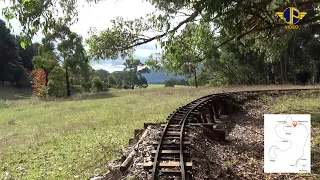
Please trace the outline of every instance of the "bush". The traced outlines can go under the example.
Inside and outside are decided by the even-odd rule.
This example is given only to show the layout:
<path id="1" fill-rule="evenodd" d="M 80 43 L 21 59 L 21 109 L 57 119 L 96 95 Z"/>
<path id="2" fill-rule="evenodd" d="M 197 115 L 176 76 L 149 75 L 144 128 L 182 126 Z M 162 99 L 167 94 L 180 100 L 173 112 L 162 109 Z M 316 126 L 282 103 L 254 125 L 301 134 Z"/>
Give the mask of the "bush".
<path id="1" fill-rule="evenodd" d="M 99 92 L 103 91 L 104 83 L 100 78 L 100 77 L 95 76 L 94 78 L 93 76 L 92 83 L 92 91 Z"/>
<path id="2" fill-rule="evenodd" d="M 165 86 L 163 87 L 174 87 L 174 83 L 172 81 L 168 80 L 169 81 L 165 81 Z"/>
<path id="3" fill-rule="evenodd" d="M 139 87 L 141 88 L 147 88 L 149 86 L 146 84 L 144 84 Z"/>
<path id="4" fill-rule="evenodd" d="M 64 97 L 67 95 L 66 88 L 65 70 L 62 67 L 58 66 L 57 66 L 53 68 L 53 70 L 49 73 L 48 80 L 49 78 L 48 85 L 48 92 L 50 96 L 60 97 Z"/>
<path id="5" fill-rule="evenodd" d="M 85 88 L 81 85 L 71 85 L 71 90 L 72 94 L 76 93 L 80 93 L 80 94 L 84 92 L 85 90 Z"/>
<path id="6" fill-rule="evenodd" d="M 41 69 L 37 69 L 32 73 L 34 78 L 33 79 L 34 84 L 33 85 L 33 92 L 38 96 L 36 97 L 42 98 L 46 98 L 48 94 L 48 90 L 46 84 L 46 74 L 44 70 L 45 69 L 39 68 Z"/>
<path id="7" fill-rule="evenodd" d="M 228 80 L 227 79 L 222 77 L 223 76 L 215 76 L 213 79 L 209 80 L 207 84 L 205 85 L 210 87 L 213 86 L 219 86 L 226 85 L 228 84 Z"/>

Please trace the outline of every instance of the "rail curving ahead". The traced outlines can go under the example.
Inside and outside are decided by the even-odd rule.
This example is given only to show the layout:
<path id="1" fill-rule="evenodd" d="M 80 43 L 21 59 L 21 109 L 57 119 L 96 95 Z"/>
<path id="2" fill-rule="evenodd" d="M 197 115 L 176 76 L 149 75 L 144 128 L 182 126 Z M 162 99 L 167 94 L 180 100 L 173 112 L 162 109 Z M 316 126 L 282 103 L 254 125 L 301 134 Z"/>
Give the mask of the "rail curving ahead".
<path id="1" fill-rule="evenodd" d="M 313 90 L 320 90 L 315 88 L 311 89 L 288 89 L 270 90 L 248 91 L 221 93 L 213 94 L 201 97 L 179 108 L 167 117 L 167 123 L 163 126 L 159 141 L 154 143 L 155 150 L 152 153 L 152 158 L 153 162 L 146 169 L 150 169 L 152 180 L 158 179 L 163 176 L 168 177 L 182 179 L 182 180 L 191 179 L 192 162 L 189 154 L 186 150 L 186 146 L 190 144 L 189 138 L 187 137 L 188 127 L 188 123 L 215 123 L 215 119 L 219 119 L 221 111 L 227 111 L 226 108 L 232 100 L 232 95 L 239 95 L 245 93 L 258 93 L 275 92 L 290 91 Z"/>

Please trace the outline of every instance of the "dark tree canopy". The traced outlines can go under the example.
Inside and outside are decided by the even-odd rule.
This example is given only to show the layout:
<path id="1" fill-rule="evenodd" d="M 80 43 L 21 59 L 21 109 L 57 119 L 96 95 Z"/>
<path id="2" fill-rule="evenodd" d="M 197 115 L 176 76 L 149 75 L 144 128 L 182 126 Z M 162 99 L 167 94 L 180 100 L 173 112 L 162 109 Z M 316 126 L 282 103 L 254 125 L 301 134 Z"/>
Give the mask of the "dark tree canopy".
<path id="1" fill-rule="evenodd" d="M 5 81 L 18 82 L 19 78 L 23 72 L 25 72 L 22 61 L 21 57 L 19 55 L 19 47 L 16 42 L 15 40 L 15 36 L 11 34 L 10 35 L 10 31 L 6 26 L 5 22 L 0 19 L 0 79 L 1 81 Z"/>
<path id="2" fill-rule="evenodd" d="M 133 20 L 127 20 L 119 18 L 113 22 L 113 27 L 94 35 L 88 42 L 90 45 L 95 57 L 104 57 L 113 58 L 117 56 L 119 52 L 124 54 L 130 49 L 136 46 L 159 39 L 170 36 L 170 34 L 174 33 L 185 24 L 199 19 L 208 23 L 215 23 L 217 30 L 224 31 L 229 34 L 230 38 L 217 44 L 218 47 L 231 39 L 240 38 L 253 33 L 257 33 L 256 35 L 267 33 L 274 34 L 279 34 L 279 29 L 285 25 L 274 12 L 282 11 L 288 6 L 294 6 L 298 7 L 300 11 L 305 11 L 313 7 L 319 7 L 320 0 L 297 0 L 293 1 L 283 0 L 248 0 L 244 1 L 234 0 L 220 0 L 216 1 L 208 0 L 191 1 L 187 0 L 172 1 L 166 0 L 148 0 L 158 11 L 151 14 L 146 17 Z M 28 0 L 24 1 L 8 0 L 14 4 L 10 7 L 3 10 L 4 15 L 8 19 L 18 18 L 23 28 L 23 40 L 30 41 L 32 36 L 41 29 L 46 34 L 57 24 L 62 24 L 69 26 L 78 20 L 78 13 L 76 7 L 78 1 L 58 0 L 36 1 Z M 299 22 L 299 25 L 314 23 L 320 19 L 320 15 L 312 16 L 307 15 L 305 18 Z M 186 18 L 175 26 L 170 25 L 170 21 L 182 13 Z M 147 37 L 144 32 L 154 30 L 160 33 L 153 37 Z M 98 3 L 102 0 L 85 0 L 89 3 Z M 57 10 L 64 11 L 63 16 L 60 15 Z M 100 46 L 101 49 L 95 48 Z"/>

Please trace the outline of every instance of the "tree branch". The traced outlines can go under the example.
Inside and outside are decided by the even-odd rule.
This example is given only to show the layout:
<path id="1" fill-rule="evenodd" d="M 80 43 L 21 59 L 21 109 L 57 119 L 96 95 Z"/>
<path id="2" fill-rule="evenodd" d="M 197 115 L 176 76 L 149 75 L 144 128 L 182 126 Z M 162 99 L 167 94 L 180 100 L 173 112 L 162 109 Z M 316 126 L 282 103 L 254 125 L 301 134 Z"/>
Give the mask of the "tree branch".
<path id="1" fill-rule="evenodd" d="M 311 6 L 312 5 L 320 3 L 320 0 L 308 0 L 310 1 L 299 2 L 301 3 L 296 3 L 296 5 L 298 8 Z M 288 6 L 286 5 L 287 6 L 283 6 L 276 9 L 275 12 L 282 11 Z"/>
<path id="2" fill-rule="evenodd" d="M 182 21 L 175 27 L 171 30 L 160 35 L 155 36 L 147 40 L 133 44 L 123 48 L 121 48 L 122 51 L 127 50 L 140 45 L 145 44 L 154 40 L 162 38 L 166 36 L 167 34 L 176 32 L 181 26 L 191 21 L 197 17 L 204 7 L 202 6 L 194 12 L 189 17 Z"/>
<path id="3" fill-rule="evenodd" d="M 261 28 L 257 28 L 257 30 L 255 27 L 257 27 L 258 23 L 253 29 L 252 27 L 251 29 L 239 35 L 240 36 L 235 35 L 231 38 L 225 41 L 216 47 L 218 48 L 235 39 L 235 38 L 240 39 L 249 34 L 253 32 L 253 31 L 258 32 L 260 32 L 269 29 L 275 29 L 284 26 L 288 24 L 274 24 L 266 26 Z M 298 22 L 297 25 L 301 25 L 308 24 L 314 22 L 318 20 L 320 20 L 320 16 L 316 16 L 316 17 L 302 21 Z"/>

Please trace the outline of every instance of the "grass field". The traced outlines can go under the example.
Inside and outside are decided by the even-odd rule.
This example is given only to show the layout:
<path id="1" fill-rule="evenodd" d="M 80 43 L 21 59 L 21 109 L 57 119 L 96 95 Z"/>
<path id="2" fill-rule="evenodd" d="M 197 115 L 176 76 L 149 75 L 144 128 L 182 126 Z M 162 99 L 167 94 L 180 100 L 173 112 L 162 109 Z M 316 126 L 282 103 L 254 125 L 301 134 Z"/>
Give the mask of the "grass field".
<path id="1" fill-rule="evenodd" d="M 133 137 L 133 129 L 142 128 L 144 122 L 163 122 L 169 113 L 185 103 L 207 94 L 221 92 L 223 88 L 200 88 L 196 89 L 192 87 L 152 88 L 115 91 L 97 95 L 83 95 L 75 96 L 67 100 L 40 101 L 33 97 L 21 94 L 20 98 L 11 98 L 22 92 L 8 91 L 0 87 L 0 109 L 0 179 L 12 177 L 19 179 L 70 179 L 77 178 L 84 179 L 106 171 L 104 164 L 120 157 L 119 151 L 127 145 L 129 138 Z M 225 87 L 222 91 L 231 91 L 261 89 L 269 89 L 282 88 L 278 86 L 256 86 L 252 87 L 244 86 L 240 87 Z M 298 101 L 294 104 L 299 104 L 307 111 L 316 107 L 316 103 L 320 104 L 317 99 L 307 99 L 309 106 L 304 106 L 305 101 Z M 292 110 L 291 106 L 281 104 L 278 100 L 273 109 L 281 111 Z M 7 101 L 5 99 L 12 99 Z"/>

